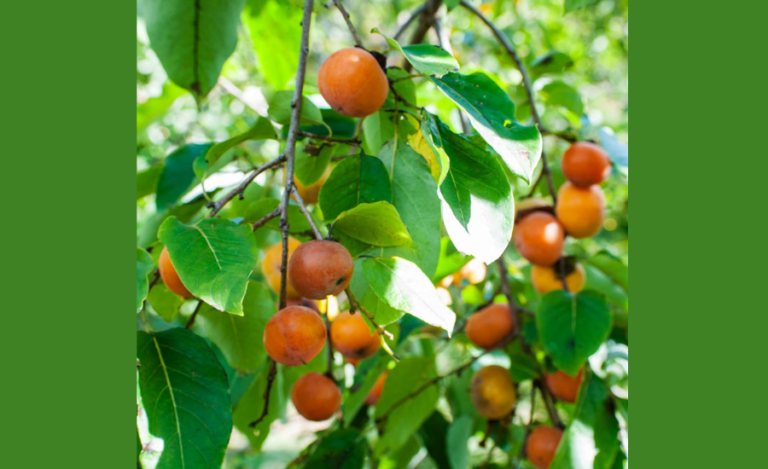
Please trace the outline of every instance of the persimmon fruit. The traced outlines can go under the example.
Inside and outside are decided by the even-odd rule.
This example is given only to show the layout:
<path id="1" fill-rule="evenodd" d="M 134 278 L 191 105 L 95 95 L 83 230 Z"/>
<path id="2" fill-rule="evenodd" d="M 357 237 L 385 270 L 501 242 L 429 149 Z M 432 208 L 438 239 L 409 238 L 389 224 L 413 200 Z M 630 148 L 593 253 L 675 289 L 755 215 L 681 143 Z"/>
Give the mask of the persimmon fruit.
<path id="1" fill-rule="evenodd" d="M 388 372 L 386 369 L 378 378 L 375 383 L 365 400 L 365 404 L 369 406 L 375 405 L 378 401 L 380 397 L 387 377 Z"/>
<path id="2" fill-rule="evenodd" d="M 544 425 L 539 425 L 530 434 L 526 443 L 526 455 L 531 463 L 540 469 L 548 469 L 554 457 L 562 437 L 562 431 L 556 428 Z"/>
<path id="3" fill-rule="evenodd" d="M 337 316 L 331 324 L 330 331 L 331 340 L 333 347 L 345 357 L 360 360 L 369 358 L 375 354 L 380 348 L 380 342 L 378 332 L 371 333 L 365 321 L 359 313 L 353 315 L 348 312 L 343 312 Z"/>
<path id="4" fill-rule="evenodd" d="M 389 93 L 389 83 L 385 73 L 374 56 L 363 49 L 354 47 L 339 50 L 326 59 L 320 68 L 317 81 L 319 90 L 321 94 L 333 109 L 343 115 L 351 117 L 364 117 L 372 114 L 379 110 L 384 103 Z"/>
<path id="5" fill-rule="evenodd" d="M 490 420 L 500 419 L 508 415 L 514 407 L 516 402 L 516 394 L 514 384 L 508 370 L 500 366 L 492 365 L 481 368 L 473 376 L 471 382 L 471 399 L 479 414 Z"/>
<path id="6" fill-rule="evenodd" d="M 487 350 L 495 348 L 498 344 L 514 330 L 514 325 L 511 313 L 508 305 L 503 303 L 495 303 L 481 309 L 469 316 L 466 323 L 465 330 L 470 341 L 476 346 Z"/>
<path id="7" fill-rule="evenodd" d="M 580 187 L 566 181 L 558 192 L 558 197 L 555 210 L 557 217 L 569 235 L 575 238 L 586 238 L 597 234 L 601 229 L 605 215 L 605 198 L 603 190 L 597 185 L 592 185 L 588 187 Z"/>
<path id="8" fill-rule="evenodd" d="M 290 281 L 299 295 L 309 299 L 321 300 L 330 295 L 338 295 L 349 285 L 354 269 L 354 263 L 350 254 L 344 246 L 337 242 L 329 240 L 313 240 L 302 244 L 295 250 L 288 266 Z"/>
<path id="9" fill-rule="evenodd" d="M 185 298 L 194 298 L 194 296 L 184 285 L 171 261 L 167 248 L 164 248 L 160 255 L 158 265 L 160 275 L 166 287 L 174 293 Z"/>
<path id="10" fill-rule="evenodd" d="M 586 187 L 603 182 L 610 175 L 611 169 L 611 162 L 609 157 L 603 148 L 596 144 L 589 142 L 576 142 L 569 147 L 564 154 L 561 163 L 562 170 L 566 178 L 572 183 L 581 187 Z"/>
<path id="11" fill-rule="evenodd" d="M 545 374 L 545 378 L 547 386 L 552 394 L 561 401 L 569 403 L 575 403 L 577 399 L 580 387 L 583 381 L 583 369 L 580 369 L 574 378 L 573 377 L 559 370 L 551 374 Z"/>
<path id="12" fill-rule="evenodd" d="M 557 274 L 558 264 L 551 266 L 545 266 L 533 265 L 531 271 L 531 279 L 534 287 L 540 294 L 545 294 L 555 290 L 562 290 L 563 287 L 561 278 Z M 575 293 L 581 291 L 585 283 L 586 274 L 584 269 L 581 265 L 577 263 L 573 271 L 565 275 L 566 284 L 569 292 Z"/>
<path id="13" fill-rule="evenodd" d="M 331 417 L 339 410 L 342 396 L 341 392 L 335 382 L 326 376 L 316 372 L 309 372 L 298 379 L 294 384 L 291 391 L 291 398 L 294 405 L 298 412 L 305 418 L 312 421 L 321 421 L 326 420 Z"/>
<path id="14" fill-rule="evenodd" d="M 319 200 L 319 195 L 321 188 L 332 172 L 331 166 L 329 165 L 321 177 L 314 183 L 305 186 L 298 178 L 294 176 L 294 184 L 303 202 L 308 205 L 311 204 L 317 204 Z"/>
<path id="15" fill-rule="evenodd" d="M 278 242 L 267 249 L 261 267 L 262 273 L 268 285 L 275 293 L 280 294 L 281 273 L 282 259 L 282 242 Z M 294 252 L 302 243 L 296 239 L 290 236 L 288 239 L 288 262 L 292 257 Z M 301 297 L 292 285 L 289 278 L 286 287 L 286 297 L 297 299 Z"/>
<path id="16" fill-rule="evenodd" d="M 553 265 L 560 256 L 563 248 L 565 235 L 563 227 L 558 219 L 546 212 L 537 211 L 529 214 L 518 221 L 513 232 L 513 241 L 520 255 L 534 264 L 543 265 Z"/>
<path id="17" fill-rule="evenodd" d="M 277 312 L 267 323 L 263 335 L 263 342 L 268 355 L 278 363 L 289 366 L 296 366 L 308 363 L 313 358 L 322 351 L 326 341 L 327 330 L 324 323 L 319 314 L 309 308 L 301 306 L 289 306 Z"/>

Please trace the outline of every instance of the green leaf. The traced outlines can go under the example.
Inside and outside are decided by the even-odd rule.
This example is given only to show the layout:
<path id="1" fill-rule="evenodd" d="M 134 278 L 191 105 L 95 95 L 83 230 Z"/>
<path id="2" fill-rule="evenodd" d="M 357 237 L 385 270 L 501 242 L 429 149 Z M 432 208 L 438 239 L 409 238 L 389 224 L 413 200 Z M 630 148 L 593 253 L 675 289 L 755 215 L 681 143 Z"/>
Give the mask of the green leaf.
<path id="1" fill-rule="evenodd" d="M 303 148 L 298 148 L 295 157 L 295 175 L 301 183 L 307 186 L 311 185 L 318 181 L 323 175 L 328 167 L 337 147 L 335 146 L 323 145 L 317 155 L 311 155 L 305 152 Z"/>
<path id="2" fill-rule="evenodd" d="M 619 286 L 628 293 L 628 267 L 619 258 L 614 256 L 607 251 L 604 250 L 599 252 L 587 260 L 587 262 L 597 268 L 609 277 Z"/>
<path id="3" fill-rule="evenodd" d="M 474 256 L 486 263 L 491 263 L 500 257 L 508 245 L 511 238 L 514 220 L 514 203 L 509 182 L 501 165 L 485 146 L 479 146 L 467 137 L 452 132 L 449 127 L 435 118 L 436 127 L 430 129 L 434 140 L 439 144 L 448 156 L 451 162 L 448 174 L 440 186 L 443 221 L 447 231 L 456 247 L 461 251 Z"/>
<path id="4" fill-rule="evenodd" d="M 440 166 L 440 173 L 437 181 L 438 185 L 442 184 L 447 176 L 450 165 L 450 160 L 444 149 L 440 133 L 440 127 L 444 125 L 437 116 L 425 111 L 424 116 L 421 122 L 421 130 L 423 138 L 433 152 Z"/>
<path id="5" fill-rule="evenodd" d="M 343 139 L 352 139 L 355 135 L 357 128 L 357 120 L 340 114 L 332 109 L 321 109 L 320 111 L 324 122 L 322 125 L 302 126 L 301 130 L 317 135 L 324 136 L 331 136 Z M 287 137 L 288 127 L 283 127 L 284 137 Z"/>
<path id="6" fill-rule="evenodd" d="M 344 426 L 347 427 L 351 424 L 360 410 L 363 406 L 365 400 L 381 374 L 386 369 L 388 364 L 391 360 L 387 354 L 381 353 L 373 365 L 365 371 L 365 377 L 361 384 L 356 388 L 352 388 L 347 396 L 343 398 L 342 413 L 344 416 Z M 356 374 L 356 379 L 359 373 L 364 372 L 363 367 L 366 366 L 368 361 L 375 361 L 373 359 L 364 361 L 359 365 Z"/>
<path id="7" fill-rule="evenodd" d="M 371 154 L 377 153 L 385 142 L 394 136 L 395 130 L 394 118 L 395 98 L 391 89 L 386 99 L 380 110 L 364 119 L 362 130 L 363 130 L 362 137 L 367 151 Z M 405 80 L 392 84 L 393 87 L 403 99 L 410 103 L 415 105 L 417 101 L 416 96 L 416 88 L 413 80 Z M 410 74 L 403 69 L 391 67 L 387 69 L 387 77 L 392 81 L 408 76 Z M 401 136 L 404 132 L 405 128 L 404 121 L 399 124 Z M 404 105 L 399 105 L 397 109 L 402 110 Z"/>
<path id="8" fill-rule="evenodd" d="M 434 287 L 429 278 L 413 263 L 404 259 L 393 257 L 391 258 L 374 258 L 366 259 L 363 264 L 366 279 L 377 295 L 391 307 L 417 317 L 427 323 L 445 329 L 451 336 L 456 318 L 455 313 L 446 307 L 438 296 Z"/>
<path id="9" fill-rule="evenodd" d="M 601 127 L 598 131 L 601 145 L 605 150 L 615 165 L 619 166 L 628 167 L 628 146 L 617 139 L 612 129 L 608 127 Z"/>
<path id="10" fill-rule="evenodd" d="M 263 365 L 267 357 L 263 342 L 263 336 L 266 323 L 276 312 L 275 302 L 265 285 L 249 280 L 247 291 L 243 303 L 243 316 L 239 317 L 221 312 L 205 304 L 200 310 L 195 325 L 212 341 L 220 348 L 230 366 L 242 374 L 253 374 Z"/>
<path id="11" fill-rule="evenodd" d="M 464 414 L 455 419 L 448 429 L 447 438 L 447 453 L 451 467 L 454 469 L 462 469 L 470 467 L 470 457 L 468 444 L 472 431 L 473 418 L 470 415 Z"/>
<path id="12" fill-rule="evenodd" d="M 582 385 L 576 405 L 575 417 L 565 431 L 550 469 L 611 469 L 619 449 L 619 427 L 605 384 L 597 376 L 593 375 L 586 381 Z"/>
<path id="13" fill-rule="evenodd" d="M 383 433 L 375 449 L 376 457 L 388 451 L 394 451 L 407 442 L 409 438 L 421 425 L 433 411 L 438 399 L 437 386 L 430 386 L 416 396 L 405 401 L 390 413 L 385 422 Z M 380 418 L 387 413 L 394 404 L 400 401 L 427 381 L 435 376 L 435 370 L 434 357 L 426 357 L 413 356 L 404 358 L 389 373 L 381 396 L 375 410 L 375 418 Z"/>
<path id="14" fill-rule="evenodd" d="M 440 244 L 440 202 L 437 196 L 437 187 L 425 159 L 402 141 L 398 139 L 396 147 L 391 140 L 384 145 L 377 156 L 384 164 L 388 171 L 392 185 L 392 201 L 414 242 L 405 246 L 372 249 L 367 254 L 380 257 L 397 256 L 413 262 L 429 277 L 434 274 L 439 256 Z"/>
<path id="15" fill-rule="evenodd" d="M 237 28 L 245 0 L 200 0 L 192 3 L 184 0 L 142 0 L 142 11 L 151 46 L 162 64 L 169 78 L 179 86 L 193 92 L 198 102 L 213 89 L 224 64 L 234 50 L 237 43 Z"/>
<path id="16" fill-rule="evenodd" d="M 366 279 L 363 264 L 364 259 L 357 259 L 355 262 L 355 268 L 352 279 L 349 286 L 358 301 L 360 301 L 364 308 L 372 314 L 378 325 L 386 325 L 394 322 L 400 319 L 405 313 L 391 307 L 378 296 Z"/>
<path id="17" fill-rule="evenodd" d="M 286 90 L 276 92 L 269 101 L 268 116 L 278 124 L 289 125 L 293 109 L 292 103 L 294 91 Z M 302 101 L 300 125 L 323 125 L 323 120 L 322 115 L 319 109 L 306 97 L 302 95 Z"/>
<path id="18" fill-rule="evenodd" d="M 565 8 L 565 13 L 567 13 L 578 9 L 582 9 L 597 4 L 601 0 L 565 0 L 564 6 Z"/>
<path id="19" fill-rule="evenodd" d="M 510 371 L 513 381 L 518 383 L 524 381 L 539 378 L 538 363 L 534 357 L 523 351 L 519 341 L 513 341 L 506 349 L 507 354 L 510 358 Z"/>
<path id="20" fill-rule="evenodd" d="M 222 165 L 215 165 L 226 152 L 244 141 L 253 140 L 276 139 L 277 134 L 269 119 L 259 116 L 254 125 L 246 132 L 214 145 L 207 151 L 204 158 L 199 158 L 195 163 L 195 173 L 201 180 L 219 170 Z"/>
<path id="21" fill-rule="evenodd" d="M 161 95 L 147 99 L 144 103 L 137 105 L 137 132 L 141 130 L 145 127 L 152 121 L 166 112 L 176 100 L 179 97 L 186 93 L 183 89 L 175 85 L 171 81 L 167 81 L 163 86 L 163 90 Z"/>
<path id="22" fill-rule="evenodd" d="M 419 434 L 429 455 L 436 465 L 438 469 L 450 469 L 450 464 L 448 458 L 446 445 L 447 443 L 447 433 L 449 425 L 444 416 L 438 411 L 434 411 L 424 423 L 419 430 Z"/>
<path id="23" fill-rule="evenodd" d="M 535 76 L 539 76 L 549 73 L 557 74 L 572 66 L 574 62 L 569 55 L 559 51 L 554 50 L 538 57 L 532 61 L 530 66 L 531 74 Z"/>
<path id="24" fill-rule="evenodd" d="M 167 248 L 172 262 L 177 271 L 182 282 L 191 293 L 219 310 L 238 315 L 243 315 L 242 301 L 244 297 L 249 276 L 257 261 L 254 253 L 250 227 L 237 225 L 229 220 L 219 219 L 205 219 L 195 225 L 184 225 L 174 217 L 170 217 L 161 225 L 158 235 Z"/>
<path id="25" fill-rule="evenodd" d="M 584 265 L 586 277 L 584 289 L 589 290 L 593 290 L 605 295 L 608 303 L 617 307 L 628 313 L 628 294 L 607 275 L 592 265 Z"/>
<path id="26" fill-rule="evenodd" d="M 543 297 L 536 317 L 536 321 L 542 343 L 546 352 L 550 355 L 557 368 L 571 375 L 575 375 L 590 355 L 597 351 L 601 343 L 605 341 L 610 333 L 612 322 L 612 316 L 603 298 L 595 292 L 585 291 L 575 294 L 560 290 L 549 293 Z"/>
<path id="27" fill-rule="evenodd" d="M 384 201 L 371 203 L 361 203 L 353 208 L 341 213 L 337 218 L 334 224 L 334 229 L 360 241 L 376 246 L 400 246 L 413 242 L 395 207 L 389 203 Z"/>
<path id="28" fill-rule="evenodd" d="M 252 44 L 257 56 L 257 68 L 261 76 L 275 89 L 280 90 L 285 89 L 297 71 L 300 46 L 302 11 L 280 1 L 276 0 L 260 2 L 261 8 L 257 11 L 252 1 L 243 15 L 243 22 L 248 26 Z"/>
<path id="29" fill-rule="evenodd" d="M 137 247 L 137 311 L 141 310 L 142 305 L 148 293 L 149 287 L 149 282 L 147 277 L 154 268 L 155 264 L 150 254 L 145 250 Z"/>
<path id="30" fill-rule="evenodd" d="M 174 293 L 163 284 L 157 283 L 149 293 L 147 300 L 155 312 L 165 321 L 169 323 L 173 322 L 177 315 L 181 307 L 184 302 L 184 298 Z"/>
<path id="31" fill-rule="evenodd" d="M 530 183 L 533 172 L 541 156 L 542 144 L 541 135 L 535 126 L 525 127 L 515 119 L 515 104 L 503 90 L 485 74 L 477 73 L 470 75 L 462 75 L 455 73 L 450 73 L 441 78 L 430 78 L 440 90 L 466 112 L 472 125 L 485 140 L 501 157 L 512 172 Z"/>
<path id="32" fill-rule="evenodd" d="M 194 161 L 200 156 L 206 154 L 213 144 L 189 144 L 181 147 L 170 154 L 166 157 L 164 166 L 158 182 L 157 189 L 156 207 L 158 211 L 162 211 L 169 206 L 177 203 L 181 198 L 185 194 L 195 185 L 197 181 L 193 166 Z"/>
<path id="33" fill-rule="evenodd" d="M 392 202 L 392 188 L 387 170 L 383 163 L 378 159 L 361 153 L 359 156 L 349 156 L 336 165 L 321 189 L 319 196 L 319 204 L 325 218 L 330 221 L 334 220 L 343 212 L 351 209 L 361 203 L 371 203 L 379 201 Z"/>
<path id="34" fill-rule="evenodd" d="M 136 451 L 137 467 L 138 469 L 142 469 L 141 461 L 140 460 L 140 456 L 143 449 L 143 446 L 141 440 L 139 430 L 137 425 L 136 440 L 137 438 L 137 447 Z"/>
<path id="35" fill-rule="evenodd" d="M 346 428 L 336 430 L 322 438 L 317 448 L 307 461 L 303 469 L 325 469 L 332 467 L 339 469 L 362 469 L 367 451 L 367 441 L 363 435 L 356 430 Z"/>
<path id="36" fill-rule="evenodd" d="M 202 469 L 217 469 L 221 467 L 232 429 L 232 418 L 228 383 L 226 373 L 205 341 L 191 331 L 181 328 L 174 328 L 162 332 L 150 334 L 139 330 L 137 337 L 137 357 L 140 363 L 139 378 L 140 391 L 149 422 L 149 430 L 151 434 L 164 440 L 164 448 L 156 468 L 161 469 L 191 468 Z"/>
<path id="37" fill-rule="evenodd" d="M 420 441 L 416 436 L 411 435 L 404 445 L 400 446 L 398 450 L 382 455 L 377 469 L 397 469 L 409 467 L 409 463 L 419 452 L 422 446 Z"/>
<path id="38" fill-rule="evenodd" d="M 584 111 L 584 105 L 581 96 L 577 90 L 569 85 L 561 81 L 552 81 L 544 86 L 541 91 L 546 105 L 553 106 L 561 106 L 571 111 L 577 116 L 583 115 Z"/>
<path id="39" fill-rule="evenodd" d="M 157 187 L 160 176 L 163 170 L 163 165 L 156 165 L 137 173 L 137 201 L 148 195 L 153 194 L 156 192 Z"/>
<path id="40" fill-rule="evenodd" d="M 371 32 L 381 34 L 386 40 L 390 48 L 401 52 L 411 64 L 415 70 L 421 73 L 438 77 L 450 72 L 454 72 L 459 70 L 459 65 L 455 58 L 448 52 L 437 45 L 421 44 L 408 45 L 403 47 L 395 40 L 386 36 L 375 27 Z"/>
<path id="41" fill-rule="evenodd" d="M 440 255 L 437 269 L 433 278 L 433 284 L 438 282 L 447 276 L 459 271 L 471 258 L 459 252 L 448 237 L 443 237 L 441 240 L 441 244 Z"/>

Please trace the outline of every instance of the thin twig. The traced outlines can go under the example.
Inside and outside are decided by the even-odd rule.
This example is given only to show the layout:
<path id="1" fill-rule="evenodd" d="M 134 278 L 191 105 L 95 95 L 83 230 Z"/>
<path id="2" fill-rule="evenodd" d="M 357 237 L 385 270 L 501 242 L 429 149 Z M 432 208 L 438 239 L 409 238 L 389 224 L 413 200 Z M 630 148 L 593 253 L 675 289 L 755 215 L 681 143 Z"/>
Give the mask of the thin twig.
<path id="1" fill-rule="evenodd" d="M 514 46 L 504 33 L 478 9 L 466 0 L 461 0 L 460 4 L 475 15 L 488 26 L 515 63 L 522 76 L 524 86 L 530 106 L 533 119 L 541 132 L 543 128 L 542 122 L 535 105 L 534 93 L 529 74 L 526 67 L 518 55 Z M 552 198 L 556 203 L 556 195 L 550 169 L 548 163 L 546 156 L 542 147 L 541 161 L 542 159 L 542 172 L 546 177 L 548 185 Z M 532 190 L 535 190 L 535 184 Z"/>
<path id="2" fill-rule="evenodd" d="M 343 139 L 335 138 L 314 134 L 304 131 L 299 131 L 299 136 L 303 137 L 325 141 L 331 143 L 339 143 L 346 144 L 352 146 L 360 146 L 362 142 L 358 139 Z"/>
<path id="3" fill-rule="evenodd" d="M 419 8 L 417 8 L 405 22 L 401 25 L 397 31 L 392 37 L 394 40 L 398 40 L 398 39 L 404 32 L 407 28 L 418 16 L 422 14 L 423 10 L 426 8 L 426 4 L 422 4 Z"/>
<path id="4" fill-rule="evenodd" d="M 514 299 L 509 285 L 507 268 L 502 256 L 497 259 L 496 263 L 499 269 L 501 290 L 507 298 L 508 305 L 511 313 L 515 332 L 516 331 L 521 331 L 521 321 L 519 315 L 519 308 Z M 530 353 L 530 350 L 522 335 L 520 339 L 523 350 Z"/>
<path id="5" fill-rule="evenodd" d="M 322 235 L 314 222 L 303 201 L 296 187 L 292 185 L 291 189 L 293 193 L 295 199 L 300 209 L 304 215 L 311 227 L 313 232 L 316 239 L 320 240 L 322 239 Z"/>
<path id="6" fill-rule="evenodd" d="M 203 301 L 202 300 L 198 300 L 198 302 L 192 314 L 185 327 L 188 331 L 192 327 L 199 312 L 203 303 Z"/>
<path id="7" fill-rule="evenodd" d="M 256 427 L 259 423 L 265 419 L 268 414 L 270 397 L 271 393 L 271 389 L 276 377 L 277 371 L 277 364 L 272 358 L 268 359 L 269 363 L 269 370 L 267 378 L 267 383 L 265 391 L 263 395 L 264 402 L 264 406 L 261 415 L 254 421 L 249 424 L 249 427 L 252 428 Z"/>
<path id="8" fill-rule="evenodd" d="M 557 427 L 562 429 L 564 426 L 561 421 L 558 414 L 555 406 L 554 401 L 548 388 L 542 377 L 542 379 L 538 379 L 534 381 L 535 386 L 537 386 L 541 392 L 543 399 L 545 403 L 546 409 L 552 423 Z"/>
<path id="9" fill-rule="evenodd" d="M 288 250 L 288 233 L 289 229 L 288 214 L 288 208 L 293 181 L 296 144 L 300 130 L 300 119 L 303 99 L 303 90 L 306 73 L 306 67 L 309 50 L 309 33 L 314 0 L 305 0 L 302 24 L 302 31 L 299 60 L 295 89 L 292 102 L 292 112 L 285 150 L 286 164 L 285 172 L 286 176 L 285 181 L 286 186 L 280 208 L 281 212 L 280 225 L 282 240 L 281 285 L 280 292 L 280 310 L 286 306 L 286 297 Z"/>
<path id="10" fill-rule="evenodd" d="M 238 195 L 242 195 L 248 186 L 258 175 L 271 168 L 276 167 L 286 161 L 286 155 L 281 155 L 257 168 L 243 180 L 240 184 L 221 199 L 215 202 L 209 203 L 207 206 L 212 209 L 209 215 L 210 217 L 214 217 L 228 202 Z"/>
<path id="11" fill-rule="evenodd" d="M 153 287 L 158 281 L 160 277 L 159 271 L 158 269 L 155 273 L 155 275 L 149 284 L 147 292 L 149 293 Z"/>
<path id="12" fill-rule="evenodd" d="M 263 226 L 271 220 L 275 218 L 280 215 L 281 211 L 279 205 L 275 210 L 266 215 L 258 221 L 252 224 L 252 230 L 255 231 Z"/>
<path id="13" fill-rule="evenodd" d="M 341 13 L 347 25 L 349 30 L 352 35 L 356 45 L 362 47 L 363 45 L 361 40 L 358 34 L 356 29 L 351 21 L 348 13 L 342 4 L 340 0 L 332 0 L 338 9 Z"/>

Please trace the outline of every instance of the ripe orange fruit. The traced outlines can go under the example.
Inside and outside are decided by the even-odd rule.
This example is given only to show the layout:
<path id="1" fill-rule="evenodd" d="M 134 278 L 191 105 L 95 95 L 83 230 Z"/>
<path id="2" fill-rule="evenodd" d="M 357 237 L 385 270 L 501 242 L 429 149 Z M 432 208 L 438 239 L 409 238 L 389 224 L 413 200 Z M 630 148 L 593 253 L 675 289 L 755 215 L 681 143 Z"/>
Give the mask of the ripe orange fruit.
<path id="1" fill-rule="evenodd" d="M 583 380 L 583 369 L 580 369 L 575 377 L 573 377 L 559 370 L 552 374 L 545 374 L 545 378 L 547 386 L 553 395 L 558 399 L 564 402 L 571 403 L 575 403 L 577 399 L 579 390 Z"/>
<path id="2" fill-rule="evenodd" d="M 373 55 L 363 49 L 355 47 L 351 47 L 334 52 L 322 65 L 318 73 L 318 87 L 321 94 L 332 108 L 341 114 L 351 117 L 365 117 L 379 110 L 384 103 L 388 95 L 389 87 L 387 76 Z"/>
<path id="3" fill-rule="evenodd" d="M 488 419 L 492 420 L 499 419 L 508 415 L 514 407 L 516 402 L 516 394 L 514 384 L 510 375 L 509 371 L 502 367 L 495 365 L 490 365 L 481 369 L 474 374 L 471 381 L 471 395 L 472 401 L 479 414 Z"/>
<path id="4" fill-rule="evenodd" d="M 466 279 L 469 284 L 474 285 L 480 283 L 485 279 L 487 271 L 486 264 L 477 258 L 473 258 L 460 269 L 458 273 L 453 275 L 452 284 L 456 286 L 462 286 L 462 280 Z"/>
<path id="5" fill-rule="evenodd" d="M 366 359 L 372 356 L 379 350 L 380 346 L 379 334 L 376 332 L 372 335 L 365 321 L 359 312 L 353 315 L 347 311 L 340 314 L 331 324 L 331 341 L 335 349 L 341 353 L 345 357 L 359 360 Z"/>
<path id="6" fill-rule="evenodd" d="M 321 188 L 332 172 L 331 166 L 329 165 L 321 177 L 313 184 L 306 186 L 301 183 L 294 175 L 294 184 L 303 202 L 308 205 L 311 204 L 317 204 L 319 199 L 319 195 Z"/>
<path id="7" fill-rule="evenodd" d="M 611 162 L 609 156 L 599 145 L 589 142 L 575 142 L 566 151 L 563 156 L 561 164 L 562 170 L 566 178 L 574 184 L 581 187 L 585 187 L 603 182 L 610 175 L 611 169 Z"/>
<path id="8" fill-rule="evenodd" d="M 366 398 L 365 403 L 366 405 L 371 406 L 375 405 L 378 401 L 380 397 L 388 374 L 388 370 L 385 370 L 378 378 L 370 392 Z"/>
<path id="9" fill-rule="evenodd" d="M 560 267 L 556 264 L 552 266 L 545 266 L 533 265 L 531 272 L 531 278 L 534 288 L 543 295 L 555 290 L 562 290 L 562 282 L 556 270 Z M 568 291 L 574 293 L 581 291 L 584 285 L 586 274 L 584 269 L 581 265 L 577 263 L 573 272 L 565 276 Z"/>
<path id="10" fill-rule="evenodd" d="M 525 216 L 517 222 L 513 232 L 513 241 L 520 255 L 534 264 L 545 265 L 554 264 L 560 256 L 562 251 L 565 237 L 563 227 L 557 218 L 546 212 L 536 211 Z"/>
<path id="11" fill-rule="evenodd" d="M 186 298 L 194 298 L 194 296 L 183 284 L 171 261 L 167 248 L 164 247 L 159 258 L 158 266 L 160 275 L 166 287 L 174 293 Z"/>
<path id="12" fill-rule="evenodd" d="M 503 303 L 494 303 L 470 315 L 466 323 L 466 333 L 470 341 L 476 346 L 487 350 L 495 347 L 514 330 L 514 325 L 511 313 L 508 305 Z"/>
<path id="13" fill-rule="evenodd" d="M 296 249 L 290 261 L 288 269 L 291 282 L 298 293 L 304 297 L 317 300 L 324 299 L 330 295 L 337 295 L 345 289 L 351 280 L 354 269 L 353 259 L 345 247 L 338 242 L 327 240 L 313 240 L 302 244 Z"/>
<path id="14" fill-rule="evenodd" d="M 303 306 L 288 306 L 275 314 L 267 323 L 264 331 L 263 342 L 268 355 L 278 363 L 289 366 L 296 366 L 308 363 L 313 358 L 322 351 L 326 338 L 327 331 L 324 322 L 316 312 Z"/>
<path id="15" fill-rule="evenodd" d="M 282 242 L 278 242 L 266 250 L 264 259 L 261 267 L 262 273 L 270 288 L 279 295 L 280 291 L 281 272 L 280 271 L 282 264 Z M 294 252 L 302 243 L 296 239 L 289 236 L 288 241 L 288 259 L 289 263 Z M 287 298 L 300 298 L 300 296 L 291 283 L 289 278 L 286 288 L 286 294 Z"/>
<path id="16" fill-rule="evenodd" d="M 530 434 L 526 443 L 526 453 L 530 462 L 540 469 L 548 469 L 554 457 L 562 437 L 562 431 L 552 427 L 544 425 L 539 425 Z"/>
<path id="17" fill-rule="evenodd" d="M 291 398 L 294 405 L 298 412 L 305 418 L 312 421 L 322 421 L 331 417 L 339 410 L 342 396 L 338 386 L 329 378 L 316 372 L 309 372 L 298 379 L 293 386 L 291 392 Z"/>
<path id="18" fill-rule="evenodd" d="M 568 234 L 575 238 L 586 238 L 597 234 L 601 229 L 605 215 L 605 199 L 603 190 L 597 184 L 585 188 L 579 187 L 567 181 L 559 190 L 556 208 L 556 214 Z"/>

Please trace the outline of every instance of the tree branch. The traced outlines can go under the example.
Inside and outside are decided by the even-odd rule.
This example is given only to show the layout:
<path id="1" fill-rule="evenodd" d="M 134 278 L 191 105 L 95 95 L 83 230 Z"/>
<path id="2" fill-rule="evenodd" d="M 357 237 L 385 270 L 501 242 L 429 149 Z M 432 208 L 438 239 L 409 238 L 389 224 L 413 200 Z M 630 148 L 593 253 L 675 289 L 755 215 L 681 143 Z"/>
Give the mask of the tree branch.
<path id="1" fill-rule="evenodd" d="M 295 199 L 300 209 L 304 215 L 311 227 L 314 235 L 316 239 L 321 240 L 323 237 L 313 220 L 304 203 L 296 187 L 292 185 L 291 189 L 293 193 Z"/>
<path id="2" fill-rule="evenodd" d="M 392 37 L 394 40 L 398 40 L 398 39 L 404 32 L 407 28 L 415 19 L 420 16 L 426 7 L 426 3 L 425 3 L 415 10 L 407 20 L 401 25 L 397 31 Z"/>
<path id="3" fill-rule="evenodd" d="M 257 168 L 234 189 L 218 201 L 207 204 L 207 207 L 212 208 L 212 212 L 208 216 L 213 217 L 231 200 L 238 195 L 242 195 L 250 183 L 260 174 L 267 170 L 278 166 L 286 161 L 286 156 L 283 154 Z"/>
<path id="4" fill-rule="evenodd" d="M 356 45 L 360 47 L 364 47 L 356 29 L 351 21 L 348 13 L 342 4 L 340 0 L 332 0 L 338 9 L 341 13 L 347 25 L 349 30 L 352 35 Z"/>
<path id="5" fill-rule="evenodd" d="M 340 143 L 349 145 L 354 146 L 360 146 L 362 142 L 358 139 L 342 139 L 325 136 L 314 134 L 304 131 L 299 131 L 299 136 L 308 138 L 313 139 L 320 140 L 331 143 Z"/>
<path id="6" fill-rule="evenodd" d="M 523 78 L 523 82 L 530 106 L 533 119 L 540 131 L 543 131 L 543 126 L 540 117 L 536 108 L 533 90 L 529 74 L 524 64 L 518 55 L 514 46 L 504 33 L 478 9 L 466 0 L 461 0 L 460 4 L 475 15 L 488 26 L 515 63 Z M 549 189 L 553 199 L 556 203 L 556 194 L 550 170 L 546 156 L 542 147 L 542 172 L 546 177 Z M 535 184 L 531 191 L 535 190 Z"/>
<path id="7" fill-rule="evenodd" d="M 276 377 L 277 371 L 277 363 L 269 357 L 269 370 L 267 378 L 267 384 L 263 396 L 264 402 L 264 406 L 261 415 L 254 421 L 249 424 L 249 427 L 252 428 L 256 427 L 260 422 L 264 420 L 268 414 L 270 397 L 271 393 L 271 389 Z"/>
<path id="8" fill-rule="evenodd" d="M 275 218 L 280 215 L 281 211 L 279 205 L 274 211 L 266 215 L 258 221 L 252 224 L 252 230 L 255 231 L 263 226 L 271 220 Z"/>

